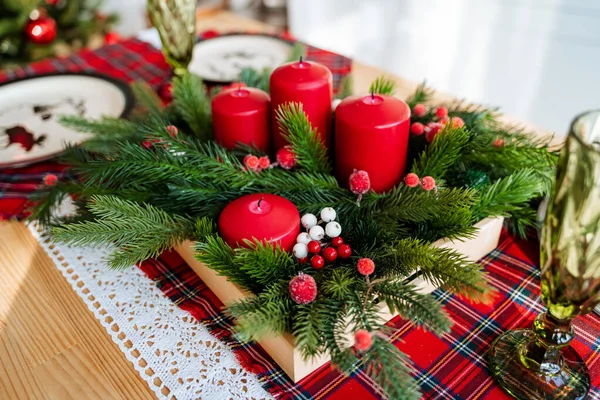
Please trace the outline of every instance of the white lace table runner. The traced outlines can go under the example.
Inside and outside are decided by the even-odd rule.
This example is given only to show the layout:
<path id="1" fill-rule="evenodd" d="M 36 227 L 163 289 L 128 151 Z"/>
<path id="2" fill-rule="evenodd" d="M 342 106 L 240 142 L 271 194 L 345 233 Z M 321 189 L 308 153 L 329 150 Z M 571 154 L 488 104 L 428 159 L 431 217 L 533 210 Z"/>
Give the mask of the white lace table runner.
<path id="1" fill-rule="evenodd" d="M 28 227 L 66 279 L 103 326 L 140 375 L 160 399 L 243 399 L 248 398 L 263 399 L 271 397 L 260 384 L 255 376 L 242 368 L 229 347 L 210 334 L 206 328 L 185 311 L 173 304 L 139 268 L 133 267 L 123 271 L 109 270 L 105 261 L 110 252 L 106 249 L 78 248 L 55 244 L 41 237 L 42 230 L 36 223 Z"/>

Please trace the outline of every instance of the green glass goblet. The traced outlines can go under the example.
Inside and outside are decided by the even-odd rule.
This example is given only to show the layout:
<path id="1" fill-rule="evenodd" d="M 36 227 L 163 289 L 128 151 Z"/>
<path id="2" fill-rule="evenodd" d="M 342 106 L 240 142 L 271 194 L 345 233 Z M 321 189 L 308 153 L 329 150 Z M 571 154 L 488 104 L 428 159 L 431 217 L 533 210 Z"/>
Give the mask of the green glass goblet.
<path id="1" fill-rule="evenodd" d="M 584 113 L 574 120 L 558 162 L 556 180 L 548 206 L 541 237 L 541 297 L 548 310 L 536 317 L 532 329 L 509 331 L 500 336 L 492 345 L 488 354 L 488 365 L 491 373 L 500 385 L 513 396 L 520 399 L 584 399 L 587 395 L 590 385 L 589 371 L 580 356 L 570 345 L 574 337 L 572 321 L 576 316 L 590 312 L 600 301 L 600 110 Z"/>
<path id="2" fill-rule="evenodd" d="M 162 50 L 168 63 L 173 68 L 174 74 L 180 76 L 187 73 L 187 68 L 192 59 L 192 55 L 195 42 L 196 0 L 148 0 L 147 5 L 148 14 L 153 25 L 158 30 L 162 45 Z"/>

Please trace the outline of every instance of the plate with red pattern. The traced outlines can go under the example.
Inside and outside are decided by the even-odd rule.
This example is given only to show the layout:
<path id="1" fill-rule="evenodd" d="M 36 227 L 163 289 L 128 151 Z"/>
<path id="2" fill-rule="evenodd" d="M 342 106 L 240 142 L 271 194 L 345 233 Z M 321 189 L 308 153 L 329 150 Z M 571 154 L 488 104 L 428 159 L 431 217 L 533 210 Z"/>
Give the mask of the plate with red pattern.
<path id="1" fill-rule="evenodd" d="M 21 166 L 53 158 L 64 151 L 65 145 L 82 143 L 88 136 L 60 124 L 59 120 L 61 115 L 75 115 L 88 118 L 111 117 L 121 117 L 127 115 L 133 104 L 133 97 L 128 84 L 105 76 L 85 73 L 69 73 L 41 75 L 17 79 L 0 84 L 0 168 Z"/>

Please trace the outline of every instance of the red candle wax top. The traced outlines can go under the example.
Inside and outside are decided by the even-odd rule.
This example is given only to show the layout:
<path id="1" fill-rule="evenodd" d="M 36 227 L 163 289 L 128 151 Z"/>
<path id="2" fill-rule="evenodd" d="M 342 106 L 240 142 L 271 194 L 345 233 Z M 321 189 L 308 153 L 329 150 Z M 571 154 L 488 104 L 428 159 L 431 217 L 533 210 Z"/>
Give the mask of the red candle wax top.
<path id="1" fill-rule="evenodd" d="M 286 251 L 291 251 L 300 230 L 300 217 L 298 209 L 292 202 L 280 196 L 269 194 L 250 194 L 237 199 L 226 206 L 220 215 L 218 223 L 220 233 L 225 242 L 232 247 L 245 246 L 244 239 L 252 240 L 257 239 L 265 243 L 277 243 Z"/>
<path id="2" fill-rule="evenodd" d="M 346 98 L 340 103 L 336 109 L 336 120 L 340 118 L 352 120 L 353 124 L 357 124 L 363 126 L 376 128 L 383 128 L 398 125 L 409 120 L 411 113 L 410 109 L 406 103 L 394 97 L 374 94 L 360 96 L 351 96 Z"/>
<path id="3" fill-rule="evenodd" d="M 322 64 L 304 61 L 296 61 L 284 64 L 274 70 L 271 76 L 271 81 L 275 80 L 278 86 L 287 86 L 297 90 L 308 90 L 320 87 L 324 85 L 328 86 L 333 79 L 331 71 L 327 67 Z"/>
<path id="4" fill-rule="evenodd" d="M 218 112 L 223 112 L 228 109 L 227 113 L 234 115 L 246 115 L 258 113 L 262 110 L 268 110 L 270 99 L 268 94 L 259 89 L 253 88 L 244 88 L 240 87 L 236 88 L 226 89 L 215 96 L 212 101 L 212 108 Z"/>

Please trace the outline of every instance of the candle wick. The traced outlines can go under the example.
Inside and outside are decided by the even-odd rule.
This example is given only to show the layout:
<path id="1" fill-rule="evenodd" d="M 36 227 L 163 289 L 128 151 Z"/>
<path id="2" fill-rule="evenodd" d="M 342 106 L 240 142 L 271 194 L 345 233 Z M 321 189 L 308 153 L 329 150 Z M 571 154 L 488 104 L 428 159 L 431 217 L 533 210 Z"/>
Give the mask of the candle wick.
<path id="1" fill-rule="evenodd" d="M 303 57 L 301 54 L 299 61 L 300 64 L 304 63 L 303 62 Z"/>
<path id="2" fill-rule="evenodd" d="M 261 203 L 263 201 L 264 197 L 261 197 L 258 202 L 257 205 L 258 209 L 260 209 Z"/>
<path id="3" fill-rule="evenodd" d="M 374 93 L 375 92 L 371 91 L 371 99 L 374 100 Z"/>

